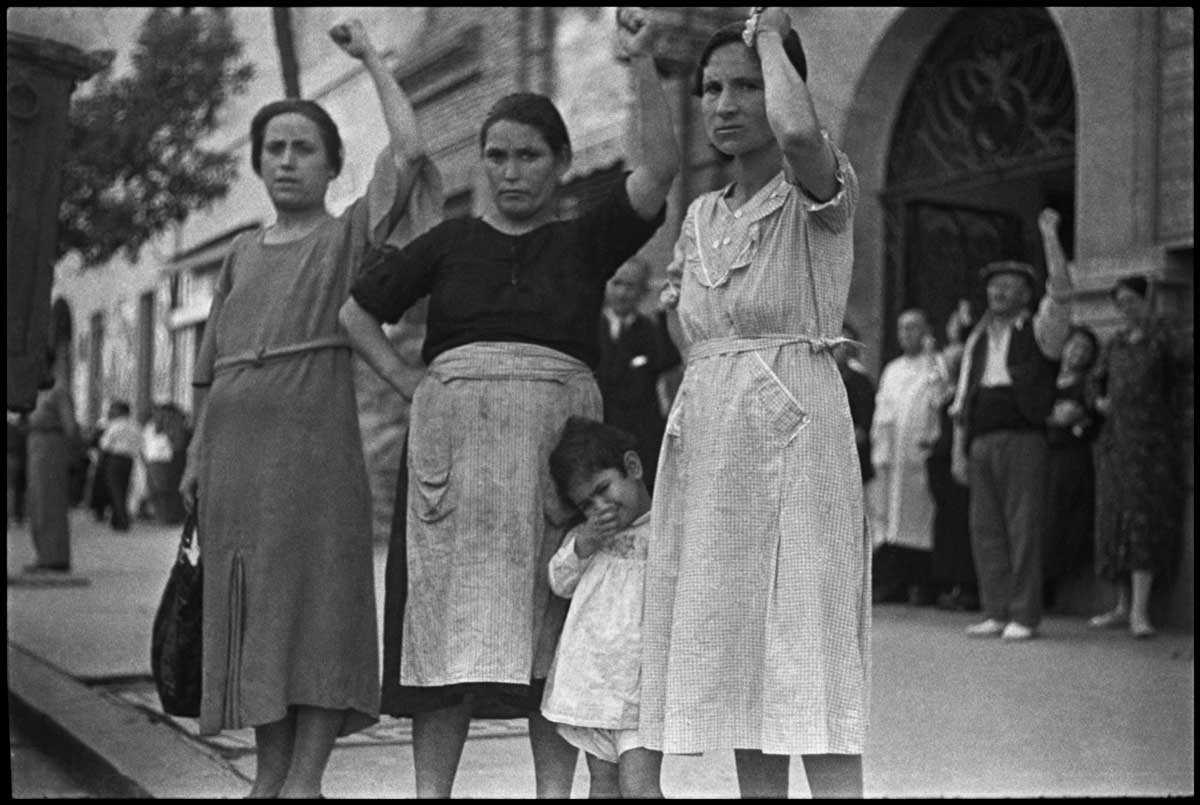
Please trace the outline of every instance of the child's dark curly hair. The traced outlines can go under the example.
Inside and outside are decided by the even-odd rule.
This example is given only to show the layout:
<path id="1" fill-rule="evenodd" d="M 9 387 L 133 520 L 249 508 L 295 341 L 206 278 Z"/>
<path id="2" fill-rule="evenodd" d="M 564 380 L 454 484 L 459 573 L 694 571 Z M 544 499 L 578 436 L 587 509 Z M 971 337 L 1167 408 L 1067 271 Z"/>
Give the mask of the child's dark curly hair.
<path id="1" fill-rule="evenodd" d="M 569 503 L 568 487 L 574 479 L 608 469 L 616 469 L 625 474 L 625 453 L 638 449 L 636 439 L 624 430 L 601 422 L 573 415 L 567 420 L 557 445 L 549 456 L 550 472 L 561 498 Z"/>

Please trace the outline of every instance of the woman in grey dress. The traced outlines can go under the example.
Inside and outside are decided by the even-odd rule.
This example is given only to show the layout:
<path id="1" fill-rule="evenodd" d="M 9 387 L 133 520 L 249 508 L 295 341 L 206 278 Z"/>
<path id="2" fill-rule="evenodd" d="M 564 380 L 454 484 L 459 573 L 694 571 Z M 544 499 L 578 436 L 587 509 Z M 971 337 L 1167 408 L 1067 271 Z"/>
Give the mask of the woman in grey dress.
<path id="1" fill-rule="evenodd" d="M 277 211 L 274 225 L 238 236 L 219 276 L 196 367 L 198 425 L 181 491 L 189 503 L 199 494 L 199 536 L 204 562 L 204 667 L 200 733 L 254 726 L 258 763 L 251 797 L 317 796 L 335 737 L 363 728 L 378 719 L 379 685 L 370 498 L 355 402 L 352 354 L 336 317 L 364 251 L 386 241 L 402 243 L 440 217 L 441 201 L 437 176 L 426 158 L 411 107 L 357 21 L 330 32 L 344 51 L 363 62 L 379 96 L 391 144 L 382 151 L 365 194 L 336 217 L 325 208 L 326 189 L 342 167 L 342 146 L 335 124 L 317 103 L 298 100 L 279 101 L 262 108 L 251 123 L 252 161 Z"/>

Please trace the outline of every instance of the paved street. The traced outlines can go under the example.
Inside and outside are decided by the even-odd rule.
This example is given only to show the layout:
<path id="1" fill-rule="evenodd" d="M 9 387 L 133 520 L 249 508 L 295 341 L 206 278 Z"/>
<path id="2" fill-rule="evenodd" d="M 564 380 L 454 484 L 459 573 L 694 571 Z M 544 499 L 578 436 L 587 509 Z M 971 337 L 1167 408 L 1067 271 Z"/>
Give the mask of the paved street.
<path id="1" fill-rule="evenodd" d="M 976 616 L 896 605 L 875 607 L 871 728 L 865 764 L 865 792 L 871 797 L 1181 795 L 1194 794 L 1194 638 L 1191 631 L 1167 631 L 1151 641 L 1134 641 L 1123 631 L 1090 631 L 1081 618 L 1050 617 L 1040 639 L 1018 645 L 966 639 L 961 630 Z M 74 511 L 74 570 L 85 586 L 8 586 L 9 693 L 46 712 L 118 765 L 133 756 L 120 772 L 157 797 L 171 790 L 234 797 L 244 795 L 253 772 L 252 734 L 248 729 L 201 741 L 191 720 L 162 717 L 149 683 L 149 625 L 176 548 L 177 531 L 138 522 L 130 533 L 114 534 Z M 407 721 L 386 718 L 374 728 L 340 741 L 331 761 L 324 791 L 330 797 L 412 797 L 412 746 Z M 531 759 L 522 721 L 477 722 L 465 752 L 455 792 L 462 797 L 532 797 Z M 669 797 L 729 797 L 737 795 L 731 752 L 699 757 L 668 757 L 664 763 L 663 788 Z M 9 527 L 7 564 L 10 577 L 33 557 L 26 530 Z M 30 763 L 20 744 L 10 755 L 15 784 Z M 56 709 L 63 685 L 72 685 L 79 702 Z M 587 796 L 586 769 L 579 763 L 574 797 Z M 809 795 L 797 765 L 792 781 L 792 796 Z M 17 796 L 81 796 L 78 792 L 30 791 L 26 786 Z M 382 604 L 383 546 L 377 549 L 377 596 Z M 158 753 L 136 750 L 141 742 L 162 748 Z M 56 677 L 57 690 L 38 677 Z"/>

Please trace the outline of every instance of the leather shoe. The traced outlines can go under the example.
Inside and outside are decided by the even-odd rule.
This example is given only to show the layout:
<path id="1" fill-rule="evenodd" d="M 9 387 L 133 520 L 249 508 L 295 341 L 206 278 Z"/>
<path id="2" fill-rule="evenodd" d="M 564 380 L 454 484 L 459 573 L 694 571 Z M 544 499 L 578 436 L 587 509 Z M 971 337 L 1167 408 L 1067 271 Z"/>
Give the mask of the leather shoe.
<path id="1" fill-rule="evenodd" d="M 989 618 L 989 619 L 967 627 L 965 631 L 968 636 L 977 637 L 989 637 L 998 636 L 1002 634 L 1006 628 L 1004 623 L 998 620 Z"/>
<path id="2" fill-rule="evenodd" d="M 1017 641 L 1028 640 L 1036 636 L 1036 630 L 1014 621 L 1008 623 L 1003 629 L 1001 636 L 1003 640 L 1010 641 Z"/>

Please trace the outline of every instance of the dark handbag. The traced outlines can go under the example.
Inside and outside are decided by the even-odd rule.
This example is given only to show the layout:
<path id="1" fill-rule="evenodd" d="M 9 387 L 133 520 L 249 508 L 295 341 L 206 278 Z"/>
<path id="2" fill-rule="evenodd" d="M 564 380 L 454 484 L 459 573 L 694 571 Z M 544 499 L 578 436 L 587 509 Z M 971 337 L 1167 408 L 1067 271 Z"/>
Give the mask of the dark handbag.
<path id="1" fill-rule="evenodd" d="M 194 564 L 188 554 L 196 527 L 196 516 L 194 510 L 186 519 L 178 551 L 153 622 L 151 653 L 151 667 L 154 680 L 164 713 L 175 716 L 198 717 L 200 711 L 202 664 L 202 569 L 199 556 Z"/>

